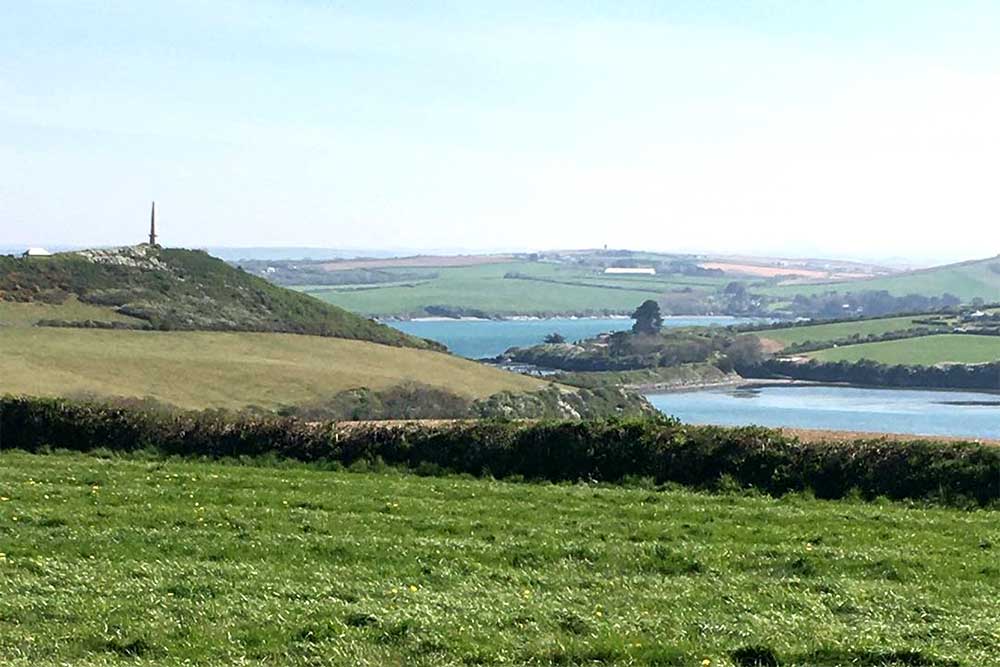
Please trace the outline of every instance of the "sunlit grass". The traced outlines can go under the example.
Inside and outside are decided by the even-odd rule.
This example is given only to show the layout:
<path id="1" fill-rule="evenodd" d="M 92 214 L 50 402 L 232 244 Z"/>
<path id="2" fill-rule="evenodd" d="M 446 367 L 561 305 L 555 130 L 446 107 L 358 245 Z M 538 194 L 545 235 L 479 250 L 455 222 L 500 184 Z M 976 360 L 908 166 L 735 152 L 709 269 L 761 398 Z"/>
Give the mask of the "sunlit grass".
<path id="1" fill-rule="evenodd" d="M 150 397 L 179 407 L 195 409 L 214 407 L 238 409 L 253 405 L 268 408 L 320 400 L 344 390 L 361 387 L 379 390 L 415 380 L 469 398 L 482 398 L 501 391 L 531 391 L 544 387 L 546 383 L 441 353 L 344 339 L 273 333 L 113 331 L 108 330 L 0 327 L 0 392 L 45 396 Z"/>
<path id="2" fill-rule="evenodd" d="M 827 362 L 840 361 L 854 362 L 863 359 L 867 359 L 885 364 L 930 365 L 941 363 L 986 363 L 1000 360 L 1000 336 L 953 334 L 942 334 L 915 338 L 843 346 L 821 350 L 807 355 L 818 360 Z"/>
<path id="3" fill-rule="evenodd" d="M 998 513 L 893 504 L 667 490 L 494 482 L 451 477 L 425 478 L 393 472 L 328 472 L 299 466 L 259 467 L 175 461 L 105 459 L 80 455 L 7 453 L 0 458 L 0 663 L 9 665 L 200 664 L 338 665 L 567 664 L 732 665 L 772 653 L 782 665 L 988 665 L 995 661 L 1000 628 L 995 597 L 1000 586 Z"/>

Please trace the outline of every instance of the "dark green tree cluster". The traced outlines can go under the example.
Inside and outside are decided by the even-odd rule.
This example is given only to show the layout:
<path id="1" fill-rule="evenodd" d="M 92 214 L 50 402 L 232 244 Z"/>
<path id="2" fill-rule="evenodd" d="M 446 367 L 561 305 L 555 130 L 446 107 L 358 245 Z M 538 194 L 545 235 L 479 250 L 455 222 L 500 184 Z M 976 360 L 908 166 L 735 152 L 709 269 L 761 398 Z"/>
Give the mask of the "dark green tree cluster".
<path id="1" fill-rule="evenodd" d="M 659 304 L 653 300 L 646 300 L 632 313 L 631 317 L 635 322 L 632 328 L 633 333 L 654 335 L 659 333 L 663 324 L 663 320 Z"/>

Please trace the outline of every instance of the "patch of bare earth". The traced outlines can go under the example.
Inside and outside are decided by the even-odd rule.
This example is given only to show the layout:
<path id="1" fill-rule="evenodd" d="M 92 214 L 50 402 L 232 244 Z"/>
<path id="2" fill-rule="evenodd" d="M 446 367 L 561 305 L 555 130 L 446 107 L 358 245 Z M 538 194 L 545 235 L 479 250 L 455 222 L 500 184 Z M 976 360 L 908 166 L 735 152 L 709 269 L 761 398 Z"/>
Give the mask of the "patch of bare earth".
<path id="1" fill-rule="evenodd" d="M 793 267 L 782 267 L 766 265 L 758 265 L 721 262 L 706 262 L 698 265 L 706 269 L 717 269 L 727 273 L 765 277 L 786 276 L 798 276 L 812 278 L 831 278 L 831 273 L 824 271 Z"/>
<path id="2" fill-rule="evenodd" d="M 784 349 L 785 345 L 780 341 L 773 339 L 758 336 L 762 351 L 767 354 L 774 354 Z"/>

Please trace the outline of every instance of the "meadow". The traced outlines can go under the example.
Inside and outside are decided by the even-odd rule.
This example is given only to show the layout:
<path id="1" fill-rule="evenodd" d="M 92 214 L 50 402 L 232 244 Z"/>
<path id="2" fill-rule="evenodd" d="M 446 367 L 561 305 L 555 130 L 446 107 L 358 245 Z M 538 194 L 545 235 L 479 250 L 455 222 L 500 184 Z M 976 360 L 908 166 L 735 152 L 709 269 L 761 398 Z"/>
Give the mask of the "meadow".
<path id="1" fill-rule="evenodd" d="M 746 491 L 700 492 L 637 482 L 630 488 L 583 484 L 534 484 L 406 474 L 390 470 L 326 471 L 302 465 L 124 458 L 62 453 L 35 455 L 6 451 L 0 455 L 0 660 L 11 666 L 232 664 L 337 665 L 607 664 L 612 665 L 971 667 L 996 664 L 1000 625 L 996 604 L 1000 526 L 996 509 L 970 511 L 915 503 L 824 501 L 797 493 L 774 499 Z"/>
<path id="2" fill-rule="evenodd" d="M 42 396 L 83 396 L 148 397 L 186 409 L 263 407 L 268 409 L 312 401 L 361 386 L 377 390 L 415 381 L 469 398 L 483 398 L 502 391 L 533 391 L 549 385 L 538 380 L 498 370 L 443 353 L 337 338 L 271 333 L 129 331 L 12 326 L 0 328 L 0 393 L 20 393 Z"/>
<path id="3" fill-rule="evenodd" d="M 112 308 L 80 302 L 75 296 L 69 296 L 63 303 L 55 304 L 40 302 L 26 302 L 0 301 L 0 327 L 29 327 L 42 320 L 121 322 L 137 325 L 145 324 L 143 320 L 119 313 Z"/>
<path id="4" fill-rule="evenodd" d="M 419 315 L 427 305 L 444 305 L 455 308 L 476 309 L 495 315 L 525 315 L 630 313 L 640 303 L 670 289 L 694 288 L 713 289 L 729 281 L 723 278 L 678 276 L 606 276 L 589 269 L 563 265 L 525 261 L 460 267 L 422 268 L 437 271 L 437 278 L 417 281 L 410 285 L 374 285 L 364 288 L 328 288 L 309 286 L 300 289 L 318 298 L 354 312 L 370 315 L 393 316 Z M 509 273 L 521 274 L 522 278 L 504 278 Z"/>
<path id="5" fill-rule="evenodd" d="M 752 291 L 773 296 L 792 296 L 796 294 L 812 295 L 831 291 L 844 292 L 856 292 L 870 290 L 885 290 L 894 296 L 904 296 L 910 294 L 918 294 L 926 296 L 939 296 L 944 293 L 950 293 L 967 302 L 978 297 L 992 303 L 1000 293 L 1000 259 L 995 258 L 971 261 L 908 272 L 886 277 L 834 283 L 794 284 L 759 288 L 755 287 Z"/>
<path id="6" fill-rule="evenodd" d="M 914 324 L 914 316 L 907 316 L 828 323 L 763 330 L 757 333 L 759 337 L 778 342 L 785 346 L 807 342 L 835 341 L 855 335 L 863 336 L 876 335 L 913 328 L 922 325 Z"/>
<path id="7" fill-rule="evenodd" d="M 929 336 L 843 346 L 811 352 L 807 356 L 820 361 L 831 362 L 843 361 L 852 362 L 866 359 L 889 365 L 932 365 L 942 363 L 958 363 L 971 364 L 995 362 L 1000 360 L 1000 336 L 961 334 L 939 334 Z"/>

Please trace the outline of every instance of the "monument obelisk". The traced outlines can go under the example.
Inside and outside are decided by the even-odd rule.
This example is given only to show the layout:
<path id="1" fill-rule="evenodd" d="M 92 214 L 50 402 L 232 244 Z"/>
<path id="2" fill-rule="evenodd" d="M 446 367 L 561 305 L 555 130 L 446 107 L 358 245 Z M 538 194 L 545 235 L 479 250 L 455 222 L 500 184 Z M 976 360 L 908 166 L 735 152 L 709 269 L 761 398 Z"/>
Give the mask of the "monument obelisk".
<path id="1" fill-rule="evenodd" d="M 155 224 L 155 201 L 152 203 L 150 224 L 149 241 L 149 245 L 154 246 L 157 244 L 157 238 Z"/>

